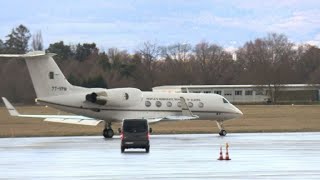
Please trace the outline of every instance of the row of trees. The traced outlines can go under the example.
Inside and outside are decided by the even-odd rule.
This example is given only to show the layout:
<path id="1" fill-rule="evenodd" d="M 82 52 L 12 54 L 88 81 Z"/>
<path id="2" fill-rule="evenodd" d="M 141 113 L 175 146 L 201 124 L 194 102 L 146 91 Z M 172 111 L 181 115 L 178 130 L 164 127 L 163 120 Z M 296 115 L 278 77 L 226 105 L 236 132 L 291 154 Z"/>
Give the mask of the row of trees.
<path id="1" fill-rule="evenodd" d="M 64 73 L 73 84 L 91 87 L 97 86 L 110 88 L 119 87 L 135 87 L 145 90 L 151 90 L 152 87 L 160 85 L 221 84 L 244 84 L 269 85 L 271 92 L 277 92 L 273 88 L 279 88 L 281 84 L 294 83 L 320 83 L 320 49 L 314 46 L 304 45 L 298 46 L 290 41 L 284 34 L 268 34 L 267 36 L 247 42 L 236 51 L 236 60 L 232 58 L 233 54 L 224 50 L 224 48 L 216 44 L 208 42 L 201 42 L 195 45 L 178 43 L 166 46 L 157 45 L 156 43 L 146 42 L 133 53 L 115 48 L 111 48 L 106 51 L 100 51 L 94 42 L 74 45 L 67 45 L 62 41 L 50 44 L 46 51 L 58 54 L 55 58 Z M 0 94 L 15 100 L 31 100 L 35 97 L 30 79 L 23 61 L 0 61 L 0 71 L 1 77 L 6 77 L 0 79 Z M 28 29 L 22 25 L 9 34 L 6 41 L 0 41 L 0 53 L 25 53 L 28 49 L 29 40 L 31 37 Z M 35 47 L 43 47 L 41 33 L 38 32 L 32 39 L 33 49 L 41 49 Z M 275 100 L 277 94 L 270 94 Z"/>

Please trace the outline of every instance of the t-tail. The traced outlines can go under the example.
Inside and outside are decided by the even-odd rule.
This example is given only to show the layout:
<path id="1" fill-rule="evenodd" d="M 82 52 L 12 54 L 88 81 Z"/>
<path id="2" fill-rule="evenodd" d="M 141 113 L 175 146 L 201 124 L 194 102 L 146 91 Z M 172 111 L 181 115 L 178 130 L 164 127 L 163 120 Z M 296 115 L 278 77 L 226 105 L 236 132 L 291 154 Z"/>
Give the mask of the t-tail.
<path id="1" fill-rule="evenodd" d="M 26 62 L 32 81 L 36 94 L 38 98 L 45 97 L 61 95 L 68 94 L 72 91 L 73 86 L 69 83 L 52 57 L 56 54 L 52 53 L 46 53 L 42 51 L 35 51 L 25 54 L 0 54 L 0 58 L 24 58 Z"/>

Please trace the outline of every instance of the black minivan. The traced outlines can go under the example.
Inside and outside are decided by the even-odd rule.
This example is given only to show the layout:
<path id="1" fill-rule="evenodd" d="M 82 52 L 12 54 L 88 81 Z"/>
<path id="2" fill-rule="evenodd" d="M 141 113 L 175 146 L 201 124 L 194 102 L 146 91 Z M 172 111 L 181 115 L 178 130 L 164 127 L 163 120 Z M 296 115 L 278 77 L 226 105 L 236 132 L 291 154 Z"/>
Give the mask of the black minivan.
<path id="1" fill-rule="evenodd" d="M 119 128 L 119 133 L 121 133 L 121 150 L 122 154 L 125 150 L 125 149 L 134 148 L 143 148 L 145 149 L 147 153 L 149 153 L 150 145 L 149 140 L 151 131 L 153 130 L 149 127 L 148 121 L 145 119 L 125 119 L 122 124 L 122 128 L 123 129 Z"/>

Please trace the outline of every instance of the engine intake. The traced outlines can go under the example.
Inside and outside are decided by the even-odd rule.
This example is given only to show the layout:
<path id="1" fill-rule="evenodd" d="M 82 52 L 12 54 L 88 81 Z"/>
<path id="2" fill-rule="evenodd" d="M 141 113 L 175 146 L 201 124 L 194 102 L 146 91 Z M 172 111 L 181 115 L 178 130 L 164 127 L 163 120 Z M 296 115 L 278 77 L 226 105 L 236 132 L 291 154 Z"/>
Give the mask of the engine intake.
<path id="1" fill-rule="evenodd" d="M 109 106 L 118 107 L 125 107 L 132 106 L 136 105 L 141 102 L 143 97 L 142 93 L 139 89 L 133 88 L 115 88 L 117 89 L 103 90 L 105 91 L 95 92 L 86 95 L 86 100 L 92 103 Z"/>
<path id="2" fill-rule="evenodd" d="M 93 92 L 94 93 L 88 94 L 86 95 L 86 99 L 87 101 L 101 105 L 105 105 L 107 102 L 107 100 L 103 99 L 100 98 L 100 96 L 99 98 L 97 94 Z"/>

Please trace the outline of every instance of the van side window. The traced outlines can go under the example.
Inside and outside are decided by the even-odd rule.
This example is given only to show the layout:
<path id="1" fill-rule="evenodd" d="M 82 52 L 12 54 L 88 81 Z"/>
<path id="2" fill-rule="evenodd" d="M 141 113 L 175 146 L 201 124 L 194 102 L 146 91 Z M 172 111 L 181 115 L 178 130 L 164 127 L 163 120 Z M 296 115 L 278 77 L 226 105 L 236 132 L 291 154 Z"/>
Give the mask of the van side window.
<path id="1" fill-rule="evenodd" d="M 54 72 L 49 72 L 49 79 L 54 79 Z"/>
<path id="2" fill-rule="evenodd" d="M 151 102 L 150 101 L 146 101 L 145 104 L 146 107 L 150 107 L 151 106 Z"/>

